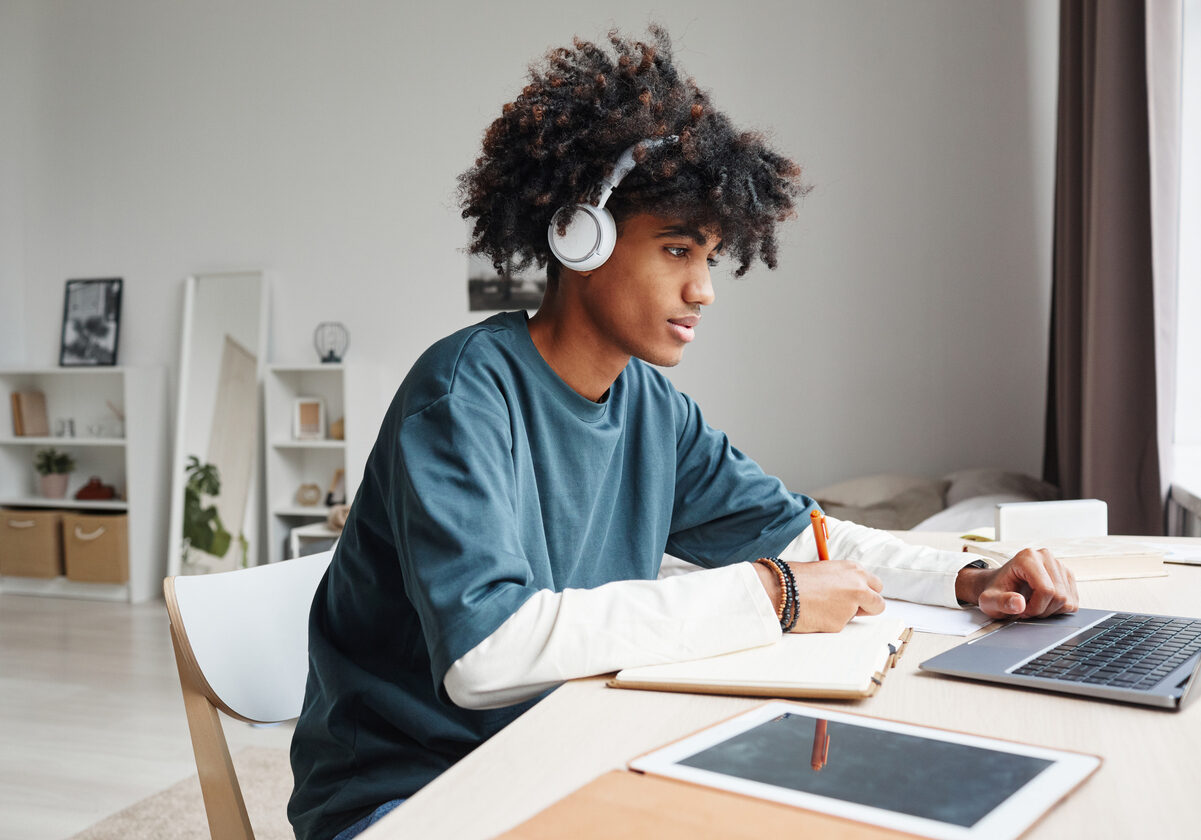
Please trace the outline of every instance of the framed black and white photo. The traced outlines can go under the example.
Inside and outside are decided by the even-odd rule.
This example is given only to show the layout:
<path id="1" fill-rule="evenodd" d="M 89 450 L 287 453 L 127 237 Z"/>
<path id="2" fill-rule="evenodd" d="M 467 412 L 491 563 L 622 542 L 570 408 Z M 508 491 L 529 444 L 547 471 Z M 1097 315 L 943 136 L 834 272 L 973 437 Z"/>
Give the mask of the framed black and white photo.
<path id="1" fill-rule="evenodd" d="M 489 258 L 476 255 L 469 255 L 467 285 L 469 311 L 495 311 L 525 309 L 531 311 L 539 308 L 546 286 L 546 270 L 533 266 L 518 271 L 510 262 L 502 273 L 498 273 Z"/>
<path id="2" fill-rule="evenodd" d="M 122 278 L 68 280 L 66 284 L 60 353 L 60 366 L 114 366 L 117 360 L 122 284 Z"/>
<path id="3" fill-rule="evenodd" d="M 468 280 L 468 292 L 469 310 L 514 310 L 518 309 L 535 310 L 539 307 L 546 285 L 545 269 L 530 268 L 520 272 L 508 267 L 503 274 L 498 274 L 489 261 L 472 257 Z"/>

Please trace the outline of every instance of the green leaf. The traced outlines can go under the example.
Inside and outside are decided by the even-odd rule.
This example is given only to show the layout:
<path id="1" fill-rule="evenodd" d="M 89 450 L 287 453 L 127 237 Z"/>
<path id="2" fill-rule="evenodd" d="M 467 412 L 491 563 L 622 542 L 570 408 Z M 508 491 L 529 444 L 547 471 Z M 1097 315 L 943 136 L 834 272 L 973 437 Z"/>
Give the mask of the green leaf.
<path id="1" fill-rule="evenodd" d="M 212 532 L 212 538 L 208 552 L 219 557 L 224 557 L 231 545 L 231 535 L 224 529 Z"/>

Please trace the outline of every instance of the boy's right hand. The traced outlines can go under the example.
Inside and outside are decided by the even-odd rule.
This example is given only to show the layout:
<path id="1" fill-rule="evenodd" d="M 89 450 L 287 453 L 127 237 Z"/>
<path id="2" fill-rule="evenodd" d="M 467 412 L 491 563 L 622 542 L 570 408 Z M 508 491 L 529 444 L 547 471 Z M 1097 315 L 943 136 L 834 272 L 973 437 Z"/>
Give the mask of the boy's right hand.
<path id="1" fill-rule="evenodd" d="M 790 564 L 797 581 L 798 620 L 793 632 L 838 632 L 855 616 L 881 614 L 886 607 L 882 596 L 883 582 L 875 575 L 853 562 L 844 559 L 814 562 Z"/>
<path id="2" fill-rule="evenodd" d="M 797 582 L 798 620 L 792 632 L 838 632 L 854 617 L 860 615 L 875 615 L 884 611 L 885 603 L 880 594 L 884 585 L 878 577 L 853 562 L 844 560 L 832 560 L 803 563 L 789 563 Z M 774 608 L 778 607 L 783 594 L 775 576 L 761 564 L 754 564 Z"/>

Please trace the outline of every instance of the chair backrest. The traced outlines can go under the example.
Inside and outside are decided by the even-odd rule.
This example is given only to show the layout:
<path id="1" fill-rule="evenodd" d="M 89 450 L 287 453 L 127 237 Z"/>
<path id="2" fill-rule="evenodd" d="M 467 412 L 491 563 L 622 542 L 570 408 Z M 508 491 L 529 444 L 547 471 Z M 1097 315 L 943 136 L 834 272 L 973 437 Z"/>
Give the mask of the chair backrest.
<path id="1" fill-rule="evenodd" d="M 314 593 L 331 559 L 330 551 L 277 563 L 217 574 L 166 578 L 163 588 L 172 625 L 179 638 L 186 659 L 206 685 L 210 701 L 227 714 L 251 722 L 276 722 L 298 717 L 303 699 L 308 663 L 307 636 L 309 612 Z"/>
<path id="2" fill-rule="evenodd" d="M 299 715 L 303 701 L 308 665 L 308 617 L 314 593 L 329 564 L 332 551 L 282 562 L 212 575 L 167 577 L 163 586 L 187 718 L 211 835 L 216 840 L 253 840 L 253 834 L 217 710 L 245 721 L 259 723 L 286 721 Z"/>

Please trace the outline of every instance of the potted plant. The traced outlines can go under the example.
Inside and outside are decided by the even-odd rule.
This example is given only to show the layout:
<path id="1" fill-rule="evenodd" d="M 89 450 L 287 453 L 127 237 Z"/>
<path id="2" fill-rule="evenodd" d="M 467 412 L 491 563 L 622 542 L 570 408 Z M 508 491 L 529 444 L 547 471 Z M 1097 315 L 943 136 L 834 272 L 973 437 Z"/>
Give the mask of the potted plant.
<path id="1" fill-rule="evenodd" d="M 209 463 L 203 463 L 194 455 L 189 457 L 186 468 L 187 480 L 185 487 L 183 527 L 183 558 L 185 563 L 197 563 L 199 552 L 223 558 L 230 548 L 232 536 L 223 525 L 215 505 L 204 505 L 203 496 L 214 497 L 220 494 L 221 483 L 218 467 Z"/>
<path id="2" fill-rule="evenodd" d="M 65 498 L 69 474 L 75 467 L 75 461 L 69 453 L 50 447 L 35 451 L 34 466 L 40 477 L 40 489 L 43 496 L 49 498 Z"/>

